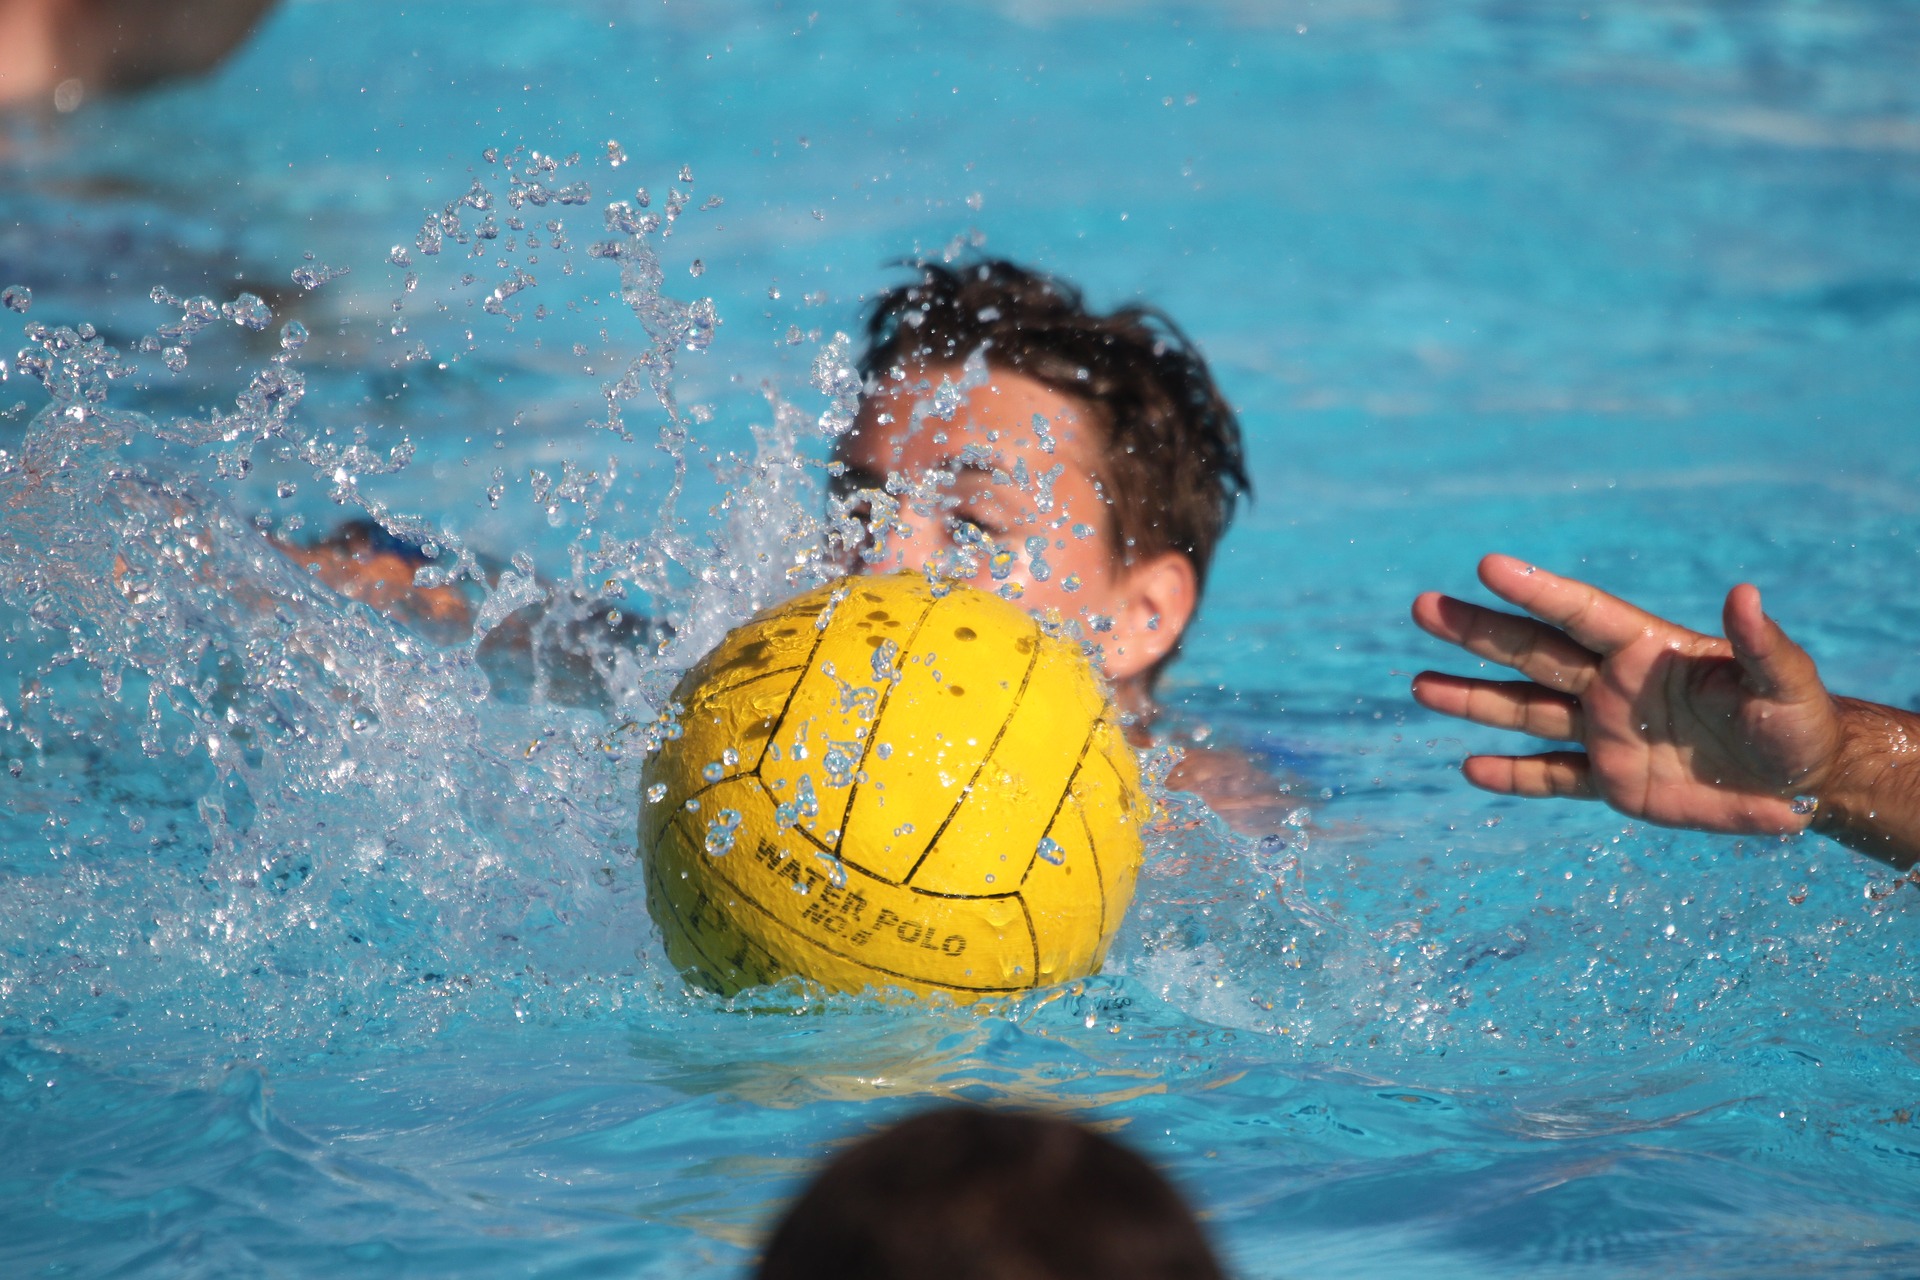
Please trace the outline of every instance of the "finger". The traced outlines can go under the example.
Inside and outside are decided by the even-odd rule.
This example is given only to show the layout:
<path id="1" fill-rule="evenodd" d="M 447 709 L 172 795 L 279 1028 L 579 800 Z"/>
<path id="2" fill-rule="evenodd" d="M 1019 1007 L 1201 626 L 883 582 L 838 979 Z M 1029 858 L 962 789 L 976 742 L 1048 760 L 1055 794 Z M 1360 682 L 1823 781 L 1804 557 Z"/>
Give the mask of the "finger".
<path id="1" fill-rule="evenodd" d="M 1593 784 L 1589 759 L 1585 753 L 1564 751 L 1526 757 L 1470 756 L 1462 766 L 1463 776 L 1476 787 L 1496 793 L 1533 798 L 1598 799 L 1598 793 Z"/>
<path id="2" fill-rule="evenodd" d="M 1530 682 L 1500 682 L 1459 677 L 1436 672 L 1424 672 L 1415 677 L 1412 689 L 1414 700 L 1428 709 L 1491 727 L 1527 733 L 1537 737 L 1568 741 L 1583 741 L 1584 722 L 1577 699 Z"/>
<path id="3" fill-rule="evenodd" d="M 1424 630 L 1479 657 L 1516 669 L 1535 683 L 1576 695 L 1585 689 L 1598 671 L 1600 656 L 1578 644 L 1562 632 L 1537 621 L 1489 609 L 1429 591 L 1416 598 L 1412 617 Z"/>
<path id="4" fill-rule="evenodd" d="M 1657 630 L 1668 630 L 1688 635 L 1692 633 L 1583 582 L 1558 576 L 1512 557 L 1497 554 L 1484 557 L 1479 566 L 1479 578 L 1495 594 L 1565 632 L 1578 643 L 1604 657 Z"/>
<path id="5" fill-rule="evenodd" d="M 1742 671 L 1744 685 L 1757 696 L 1780 701 L 1797 701 L 1825 695 L 1825 689 L 1812 658 L 1763 612 L 1760 593 L 1752 584 L 1739 584 L 1730 591 L 1723 610 L 1723 628 Z"/>

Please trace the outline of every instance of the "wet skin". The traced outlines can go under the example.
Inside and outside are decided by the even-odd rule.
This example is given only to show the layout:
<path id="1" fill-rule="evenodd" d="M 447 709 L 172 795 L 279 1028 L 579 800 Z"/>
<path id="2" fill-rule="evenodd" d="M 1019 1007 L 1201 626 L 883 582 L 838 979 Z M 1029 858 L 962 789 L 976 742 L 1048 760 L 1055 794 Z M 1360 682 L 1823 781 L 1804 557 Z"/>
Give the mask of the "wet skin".
<path id="1" fill-rule="evenodd" d="M 949 419 L 927 416 L 915 425 L 915 405 L 931 399 L 945 379 L 962 386 L 964 371 L 957 363 L 917 366 L 865 398 L 854 427 L 836 448 L 836 494 L 875 529 L 859 565 L 867 572 L 965 568 L 962 553 L 971 550 L 973 584 L 1015 599 L 1026 608 L 1078 621 L 1112 683 L 1118 704 L 1144 724 L 1153 718 L 1152 669 L 1172 652 L 1195 613 L 1198 577 L 1186 555 L 1172 551 L 1139 555 L 1124 545 L 1104 478 L 1105 429 L 1082 404 L 1027 376 L 988 367 L 986 384 L 967 388 Z M 1196 792 L 1233 827 L 1251 835 L 1275 830 L 1296 805 L 1274 778 L 1236 752 L 1190 746 L 1167 781 L 1175 789 Z M 1034 569 L 1029 539 L 1044 539 L 1045 578 Z M 1001 579 L 994 576 L 994 552 L 1013 552 Z M 1144 727 L 1135 727 L 1135 745 L 1149 744 Z"/>
<path id="2" fill-rule="evenodd" d="M 865 572 L 965 568 L 971 555 L 971 581 L 1036 611 L 1078 621 L 1113 685 L 1118 704 L 1143 724 L 1152 717 L 1152 668 L 1171 653 L 1195 613 L 1197 576 L 1185 554 L 1169 551 L 1137 556 L 1124 546 L 1103 477 L 1104 428 L 1077 402 L 1028 377 L 989 369 L 987 384 L 966 389 L 949 419 L 927 416 L 914 427 L 915 404 L 930 399 L 945 378 L 959 385 L 965 375 L 958 364 L 927 366 L 865 398 L 855 424 L 836 449 L 835 493 L 864 520 L 880 515 L 874 540 L 853 566 Z M 411 588 L 414 565 L 337 535 L 313 547 L 280 547 L 332 588 L 430 634 L 460 638 L 471 624 L 470 606 L 455 588 Z M 1237 753 L 1193 746 L 1167 780 L 1172 787 L 1198 793 L 1230 824 L 1251 834 L 1274 830 L 1296 805 L 1271 776 Z M 1044 539 L 1045 577 L 1034 568 L 1029 539 Z M 1002 577 L 994 577 L 994 552 L 1009 552 Z M 1148 735 L 1136 726 L 1135 745 L 1147 745 Z"/>
<path id="3" fill-rule="evenodd" d="M 987 384 L 966 390 L 949 420 L 929 415 L 915 425 L 914 411 L 946 378 L 959 385 L 964 375 L 960 365 L 921 365 L 864 400 L 855 425 L 835 452 L 845 470 L 834 485 L 864 519 L 879 517 L 862 567 L 869 572 L 942 567 L 1032 609 L 1078 621 L 1093 644 L 1124 708 L 1137 713 L 1147 710 L 1150 670 L 1171 652 L 1195 611 L 1197 578 L 1187 557 L 1172 550 L 1137 556 L 1124 547 L 1103 477 L 1104 429 L 1081 404 L 1024 375 L 989 368 Z M 918 489 L 893 502 L 885 492 L 890 476 Z M 1003 577 L 994 577 L 994 553 L 1012 553 Z M 1044 579 L 1034 563 L 1033 548 L 1045 566 Z M 1044 436 L 1034 425 L 1036 416 L 1048 425 Z"/>
<path id="4" fill-rule="evenodd" d="M 1415 699 L 1432 710 L 1491 726 L 1574 743 L 1584 749 L 1523 756 L 1473 755 L 1462 766 L 1468 781 L 1489 791 L 1520 796 L 1601 799 L 1619 811 L 1657 824 L 1721 832 L 1789 835 L 1811 828 L 1901 868 L 1920 863 L 1920 716 L 1828 693 L 1810 656 L 1762 611 L 1759 590 L 1745 583 L 1731 589 L 1723 610 L 1724 639 L 1678 626 L 1585 584 L 1497 554 L 1481 561 L 1480 578 L 1491 591 L 1533 616 L 1502 613 L 1429 591 L 1414 601 L 1413 619 L 1430 634 L 1528 677 L 1509 683 L 1423 671 L 1412 684 Z"/>

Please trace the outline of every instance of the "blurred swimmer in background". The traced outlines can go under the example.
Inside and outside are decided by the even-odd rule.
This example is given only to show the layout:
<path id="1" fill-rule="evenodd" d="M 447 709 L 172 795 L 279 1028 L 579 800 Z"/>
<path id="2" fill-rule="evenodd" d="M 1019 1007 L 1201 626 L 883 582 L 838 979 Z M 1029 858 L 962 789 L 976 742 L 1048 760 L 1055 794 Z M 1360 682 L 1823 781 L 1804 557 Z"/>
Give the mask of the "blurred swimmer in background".
<path id="1" fill-rule="evenodd" d="M 1478 573 L 1490 591 L 1532 616 L 1504 613 L 1428 591 L 1415 600 L 1412 616 L 1424 630 L 1481 658 L 1516 670 L 1527 679 L 1510 683 L 1425 671 L 1414 678 L 1413 697 L 1433 711 L 1584 748 L 1526 756 L 1472 755 L 1462 766 L 1468 781 L 1491 792 L 1526 797 L 1600 799 L 1624 814 L 1663 826 L 1742 834 L 1787 835 L 1813 830 L 1911 873 L 1920 863 L 1920 715 L 1829 693 L 1811 657 L 1762 611 L 1759 591 L 1748 583 L 1732 588 L 1723 608 L 1724 638 L 1693 632 L 1574 579 L 1563 578 L 1505 555 L 1484 558 Z"/>
<path id="2" fill-rule="evenodd" d="M 274 0 L 0 0 L 0 107 L 42 104 L 69 113 L 87 99 L 140 90 L 175 79 L 203 74 L 218 65 L 247 37 Z"/>
<path id="3" fill-rule="evenodd" d="M 826 1165 L 776 1226 L 756 1274 L 760 1280 L 1221 1280 L 1224 1275 L 1194 1215 L 1176 1191 L 1141 1157 L 1079 1125 L 1057 1118 L 1004 1114 L 968 1107 L 949 1107 L 921 1114 L 848 1148 Z"/>

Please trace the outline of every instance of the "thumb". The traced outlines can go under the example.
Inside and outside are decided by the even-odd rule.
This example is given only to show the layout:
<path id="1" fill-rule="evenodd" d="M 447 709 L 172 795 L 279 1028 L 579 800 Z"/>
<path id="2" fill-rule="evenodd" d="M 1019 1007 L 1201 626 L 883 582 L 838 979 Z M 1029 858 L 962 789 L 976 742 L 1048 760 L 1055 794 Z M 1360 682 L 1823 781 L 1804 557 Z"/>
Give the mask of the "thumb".
<path id="1" fill-rule="evenodd" d="M 1791 702 L 1824 695 L 1825 691 L 1812 658 L 1762 611 L 1760 591 L 1751 584 L 1739 584 L 1730 591 L 1723 610 L 1723 628 L 1742 673 L 1742 682 L 1754 695 L 1775 701 Z"/>

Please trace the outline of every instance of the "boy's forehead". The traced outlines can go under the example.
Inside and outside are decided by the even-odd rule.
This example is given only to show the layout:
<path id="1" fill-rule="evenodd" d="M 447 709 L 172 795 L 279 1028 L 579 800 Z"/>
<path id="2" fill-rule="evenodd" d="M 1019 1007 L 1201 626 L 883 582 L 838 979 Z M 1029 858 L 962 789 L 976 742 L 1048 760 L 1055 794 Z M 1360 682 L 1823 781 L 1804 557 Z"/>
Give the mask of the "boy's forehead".
<path id="1" fill-rule="evenodd" d="M 989 444 L 1004 450 L 1082 451 L 1098 443 L 1090 412 L 1083 403 L 1023 374 L 989 366 L 985 384 L 965 387 L 961 365 L 910 365 L 905 381 L 889 378 L 863 400 L 856 427 L 838 451 L 848 459 L 885 466 L 907 458 L 922 463 L 956 454 L 967 445 Z M 940 416 L 935 410 L 950 407 L 950 416 Z M 943 393 L 943 383 L 959 391 Z"/>

